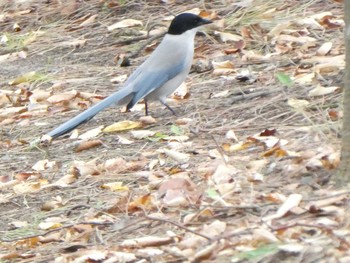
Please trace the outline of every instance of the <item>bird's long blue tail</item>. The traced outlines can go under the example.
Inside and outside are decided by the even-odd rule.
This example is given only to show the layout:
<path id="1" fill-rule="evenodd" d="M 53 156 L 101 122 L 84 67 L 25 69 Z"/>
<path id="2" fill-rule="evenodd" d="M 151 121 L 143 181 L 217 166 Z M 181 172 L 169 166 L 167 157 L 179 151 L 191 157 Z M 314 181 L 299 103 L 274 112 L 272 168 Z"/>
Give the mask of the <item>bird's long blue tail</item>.
<path id="1" fill-rule="evenodd" d="M 100 102 L 69 120 L 48 133 L 52 138 L 56 138 L 62 135 L 71 131 L 81 124 L 93 118 L 96 114 L 105 109 L 113 104 L 120 105 L 127 103 L 131 100 L 133 94 L 131 93 L 129 89 L 122 88 L 122 89 L 115 93 L 109 96 Z"/>

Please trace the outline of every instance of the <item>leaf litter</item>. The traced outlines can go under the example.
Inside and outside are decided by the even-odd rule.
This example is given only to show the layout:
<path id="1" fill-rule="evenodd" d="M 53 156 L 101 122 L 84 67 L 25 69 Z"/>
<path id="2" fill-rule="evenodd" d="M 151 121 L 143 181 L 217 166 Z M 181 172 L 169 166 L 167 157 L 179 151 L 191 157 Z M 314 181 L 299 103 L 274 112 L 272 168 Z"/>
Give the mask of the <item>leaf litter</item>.
<path id="1" fill-rule="evenodd" d="M 181 4 L 170 1 L 140 3 L 109 0 L 81 2 L 73 1 L 44 3 L 34 0 L 6 2 L 0 12 L 1 29 L 0 80 L 1 163 L 0 201 L 1 205 L 0 259 L 18 262 L 79 262 L 134 262 L 138 260 L 206 262 L 275 262 L 287 259 L 291 262 L 347 262 L 349 245 L 347 203 L 350 195 L 347 189 L 334 189 L 331 176 L 339 164 L 339 132 L 342 115 L 341 103 L 342 77 L 344 71 L 343 8 L 337 1 L 242 1 L 206 2 L 206 10 L 198 9 L 198 1 L 187 1 Z M 148 54 L 145 47 L 157 45 L 160 35 L 146 33 L 157 17 L 162 17 L 152 30 L 165 29 L 172 17 L 168 10 L 175 13 L 191 11 L 213 20 L 215 24 L 203 30 L 196 40 L 195 65 L 185 84 L 168 100 L 180 117 L 173 116 L 156 103 L 149 104 L 152 117 L 143 117 L 144 106 L 140 103 L 132 113 L 113 108 L 106 110 L 73 132 L 72 136 L 59 138 L 47 146 L 33 146 L 31 142 L 66 120 L 112 93 Z M 115 62 L 114 57 L 123 57 L 123 63 Z"/>

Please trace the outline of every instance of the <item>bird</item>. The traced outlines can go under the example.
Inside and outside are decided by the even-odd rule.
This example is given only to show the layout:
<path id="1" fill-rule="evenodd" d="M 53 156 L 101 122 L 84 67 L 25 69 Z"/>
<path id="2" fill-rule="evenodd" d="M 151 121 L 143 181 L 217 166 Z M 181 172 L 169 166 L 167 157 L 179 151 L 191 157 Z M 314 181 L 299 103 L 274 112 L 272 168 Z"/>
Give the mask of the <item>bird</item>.
<path id="1" fill-rule="evenodd" d="M 197 30 L 200 26 L 212 23 L 212 21 L 191 13 L 181 13 L 174 18 L 171 22 L 167 32 L 161 42 L 153 52 L 129 77 L 124 84 L 122 88 L 86 110 L 47 133 L 51 138 L 56 138 L 71 131 L 83 123 L 91 119 L 98 113 L 114 104 L 118 106 L 126 105 L 127 112 L 140 100 L 144 98 L 146 115 L 148 115 L 148 110 L 147 101 L 159 101 L 175 115 L 175 111 L 166 103 L 166 97 L 173 93 L 181 84 L 186 78 L 190 70 L 194 53 L 194 41 Z"/>

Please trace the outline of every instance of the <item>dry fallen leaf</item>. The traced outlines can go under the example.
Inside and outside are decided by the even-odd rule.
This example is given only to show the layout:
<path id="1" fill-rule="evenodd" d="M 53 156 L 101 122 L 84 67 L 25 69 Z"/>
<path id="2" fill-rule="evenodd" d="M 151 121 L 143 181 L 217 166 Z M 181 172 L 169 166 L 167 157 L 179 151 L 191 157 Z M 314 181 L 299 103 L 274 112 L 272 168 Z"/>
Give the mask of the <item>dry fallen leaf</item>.
<path id="1" fill-rule="evenodd" d="M 41 183 L 39 182 L 22 182 L 24 183 L 14 185 L 13 189 L 16 194 L 28 194 L 37 192 L 41 190 Z"/>
<path id="2" fill-rule="evenodd" d="M 43 171 L 50 168 L 54 167 L 56 165 L 56 161 L 50 161 L 47 159 L 43 160 L 41 160 L 37 162 L 37 163 L 32 166 L 32 169 L 38 171 Z"/>
<path id="3" fill-rule="evenodd" d="M 309 106 L 310 103 L 306 100 L 296 99 L 291 98 L 289 99 L 288 100 L 288 105 L 297 110 L 301 110 Z"/>
<path id="4" fill-rule="evenodd" d="M 56 104 L 64 102 L 68 103 L 69 102 L 73 100 L 78 94 L 78 92 L 74 90 L 72 91 L 53 95 L 48 98 L 47 101 L 53 104 Z"/>
<path id="5" fill-rule="evenodd" d="M 156 246 L 160 246 L 170 244 L 174 242 L 175 240 L 171 237 L 164 237 L 150 236 L 147 236 L 143 237 L 131 239 L 128 239 L 124 240 L 121 244 L 122 247 L 143 247 Z"/>
<path id="6" fill-rule="evenodd" d="M 130 132 L 132 137 L 135 139 L 141 139 L 154 136 L 156 133 L 156 132 L 148 130 L 135 130 Z"/>
<path id="7" fill-rule="evenodd" d="M 91 140 L 87 141 L 84 141 L 80 143 L 78 143 L 80 144 L 76 146 L 74 150 L 75 152 L 79 152 L 87 150 L 95 147 L 103 145 L 103 142 L 100 140 Z"/>
<path id="8" fill-rule="evenodd" d="M 112 182 L 110 183 L 106 183 L 101 186 L 101 188 L 106 189 L 113 191 L 127 191 L 130 189 L 126 186 L 123 186 L 123 182 Z"/>
<path id="9" fill-rule="evenodd" d="M 143 26 L 143 25 L 142 21 L 133 19 L 125 19 L 121 21 L 111 25 L 107 27 L 108 31 L 111 31 L 115 29 L 125 28 L 128 27 Z"/>
<path id="10" fill-rule="evenodd" d="M 220 40 L 223 42 L 237 42 L 243 40 L 242 36 L 230 33 L 224 32 L 215 31 L 214 34 L 219 36 Z"/>
<path id="11" fill-rule="evenodd" d="M 188 154 L 182 153 L 174 150 L 162 149 L 157 150 L 161 153 L 164 153 L 170 158 L 181 164 L 186 163 L 190 160 L 190 156 Z"/>
<path id="12" fill-rule="evenodd" d="M 86 140 L 96 137 L 100 134 L 102 133 L 102 129 L 105 127 L 102 125 L 94 129 L 88 131 L 78 136 L 78 138 L 82 140 Z"/>
<path id="13" fill-rule="evenodd" d="M 20 76 L 19 76 L 13 80 L 9 82 L 9 85 L 17 85 L 21 83 L 34 81 L 37 78 L 38 74 L 37 72 L 33 71 L 26 73 Z"/>
<path id="14" fill-rule="evenodd" d="M 317 87 L 309 91 L 308 95 L 311 96 L 321 96 L 331 94 L 336 92 L 340 90 L 340 87 L 335 86 L 331 87 L 324 87 L 320 85 L 317 85 Z"/>
<path id="15" fill-rule="evenodd" d="M 322 44 L 320 48 L 316 51 L 316 54 L 319 56 L 323 56 L 330 52 L 331 48 L 332 48 L 333 44 L 332 42 L 326 42 Z"/>
<path id="16" fill-rule="evenodd" d="M 291 194 L 287 199 L 280 207 L 275 214 L 267 216 L 263 218 L 264 221 L 268 221 L 282 217 L 293 208 L 296 207 L 298 207 L 303 197 L 299 194 Z"/>
<path id="17" fill-rule="evenodd" d="M 98 14 L 95 14 L 91 16 L 84 21 L 78 26 L 82 27 L 88 26 L 92 24 L 93 24 L 98 16 Z"/>
<path id="18" fill-rule="evenodd" d="M 107 127 L 103 129 L 103 132 L 109 133 L 110 132 L 117 132 L 129 130 L 138 128 L 142 127 L 142 123 L 140 122 L 129 121 L 125 120 L 127 121 L 121 121 L 108 126 Z"/>
<path id="19" fill-rule="evenodd" d="M 21 107 L 10 107 L 2 109 L 0 109 L 0 119 L 7 118 L 14 116 L 27 111 L 27 107 L 23 106 Z"/>
<path id="20" fill-rule="evenodd" d="M 53 185 L 54 186 L 66 187 L 75 182 L 78 178 L 77 174 L 69 173 L 63 176 L 55 182 L 50 185 L 48 185 L 48 187 Z"/>

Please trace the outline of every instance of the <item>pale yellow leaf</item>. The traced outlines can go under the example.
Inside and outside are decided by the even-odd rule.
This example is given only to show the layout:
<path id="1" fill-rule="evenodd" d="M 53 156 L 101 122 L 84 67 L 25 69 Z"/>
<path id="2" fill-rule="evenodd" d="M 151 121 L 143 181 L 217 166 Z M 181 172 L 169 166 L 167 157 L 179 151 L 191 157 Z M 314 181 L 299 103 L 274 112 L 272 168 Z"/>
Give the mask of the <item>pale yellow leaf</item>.
<path id="1" fill-rule="evenodd" d="M 134 141 L 128 139 L 122 136 L 117 135 L 119 136 L 117 136 L 118 140 L 118 143 L 125 145 L 129 145 L 134 143 Z"/>
<path id="2" fill-rule="evenodd" d="M 164 149 L 160 149 L 159 151 L 164 153 L 170 158 L 181 164 L 186 163 L 190 160 L 190 156 L 187 154 L 183 153 L 173 150 Z"/>
<path id="3" fill-rule="evenodd" d="M 112 132 L 118 132 L 122 131 L 129 130 L 142 127 L 142 123 L 140 122 L 129 121 L 125 120 L 127 121 L 121 121 L 108 126 L 102 130 L 104 131 L 102 132 L 107 132 L 105 133 Z"/>
<path id="4" fill-rule="evenodd" d="M 313 81 L 315 77 L 315 72 L 311 72 L 313 73 L 308 73 L 296 75 L 294 78 L 291 79 L 296 83 L 301 84 L 307 84 L 313 82 Z"/>
<path id="5" fill-rule="evenodd" d="M 78 136 L 78 138 L 82 140 L 86 140 L 97 137 L 98 135 L 102 133 L 102 129 L 105 127 L 102 125 L 98 127 L 90 130 Z"/>
<path id="6" fill-rule="evenodd" d="M 27 194 L 34 193 L 40 191 L 41 187 L 41 186 L 40 182 L 23 182 L 23 183 L 15 185 L 13 188 L 14 192 L 17 194 Z"/>
<path id="7" fill-rule="evenodd" d="M 154 136 L 156 133 L 156 132 L 148 130 L 135 130 L 130 132 L 132 137 L 136 139 L 141 139 Z"/>
<path id="8" fill-rule="evenodd" d="M 214 34 L 219 36 L 220 40 L 223 42 L 237 42 L 243 40 L 243 37 L 242 36 L 230 33 L 215 31 Z"/>
<path id="9" fill-rule="evenodd" d="M 43 222 L 38 225 L 39 229 L 44 230 L 55 229 L 61 227 L 62 225 L 61 223 L 53 222 Z"/>
<path id="10" fill-rule="evenodd" d="M 66 187 L 75 182 L 78 178 L 79 177 L 75 174 L 68 173 L 70 174 L 67 174 L 63 176 L 58 180 L 51 185 L 55 185 L 54 186 Z"/>
<path id="11" fill-rule="evenodd" d="M 126 186 L 123 186 L 123 182 L 112 182 L 110 183 L 106 183 L 101 186 L 101 188 L 106 189 L 113 191 L 127 191 L 130 189 Z"/>
<path id="12" fill-rule="evenodd" d="M 335 92 L 340 90 L 340 87 L 335 86 L 329 87 L 324 87 L 320 85 L 317 86 L 317 87 L 309 91 L 309 96 L 321 96 L 329 94 L 335 93 Z"/>
<path id="13" fill-rule="evenodd" d="M 35 71 L 30 71 L 32 72 L 28 72 L 20 76 L 19 76 L 13 80 L 9 82 L 9 85 L 17 85 L 21 83 L 28 82 L 32 82 L 30 81 L 36 80 L 38 75 L 37 74 Z"/>
<path id="14" fill-rule="evenodd" d="M 133 19 L 125 19 L 121 21 L 111 25 L 107 27 L 108 31 L 111 31 L 115 29 L 130 27 L 140 26 L 144 26 L 143 25 L 142 21 Z"/>
<path id="15" fill-rule="evenodd" d="M 227 97 L 229 94 L 230 90 L 225 90 L 214 94 L 212 97 L 213 98 Z"/>
<path id="16" fill-rule="evenodd" d="M 306 100 L 303 100 L 290 98 L 289 100 L 288 98 L 288 105 L 295 109 L 303 109 L 309 106 L 310 103 Z"/>

